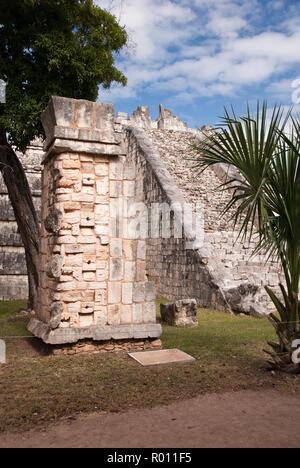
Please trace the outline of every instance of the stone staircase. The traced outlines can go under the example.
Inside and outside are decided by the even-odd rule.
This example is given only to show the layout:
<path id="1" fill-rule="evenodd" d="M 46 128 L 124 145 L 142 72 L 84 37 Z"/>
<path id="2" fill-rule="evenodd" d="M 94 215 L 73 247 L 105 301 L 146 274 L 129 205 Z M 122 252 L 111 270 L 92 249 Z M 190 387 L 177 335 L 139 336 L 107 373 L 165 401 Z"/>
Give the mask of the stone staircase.
<path id="1" fill-rule="evenodd" d="M 219 287 L 223 292 L 233 312 L 260 314 L 273 311 L 274 307 L 265 291 L 264 286 L 267 285 L 279 292 L 278 283 L 283 279 L 280 274 L 279 266 L 275 263 L 266 263 L 266 259 L 262 256 L 251 257 L 256 245 L 255 240 L 245 245 L 238 238 L 239 225 L 235 230 L 231 219 L 233 212 L 221 215 L 230 198 L 230 193 L 219 189 L 222 180 L 211 167 L 201 174 L 194 169 L 195 162 L 191 160 L 198 154 L 191 146 L 199 143 L 199 134 L 169 130 L 152 130 L 147 131 L 148 135 L 173 179 L 174 183 L 180 190 L 186 202 L 195 204 L 200 202 L 203 206 L 205 235 L 203 247 L 199 251 L 209 271 Z"/>

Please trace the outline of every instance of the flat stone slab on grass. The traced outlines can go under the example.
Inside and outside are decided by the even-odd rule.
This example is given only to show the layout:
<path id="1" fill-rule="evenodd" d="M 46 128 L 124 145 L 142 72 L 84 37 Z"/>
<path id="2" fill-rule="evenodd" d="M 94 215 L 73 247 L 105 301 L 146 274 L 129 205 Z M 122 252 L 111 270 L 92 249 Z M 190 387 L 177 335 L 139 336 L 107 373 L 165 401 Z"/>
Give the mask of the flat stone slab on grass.
<path id="1" fill-rule="evenodd" d="M 194 362 L 195 358 L 177 349 L 172 349 L 168 350 L 148 351 L 142 352 L 130 353 L 129 356 L 135 360 L 143 366 L 150 366 L 171 364 L 180 363 L 185 363 Z"/>

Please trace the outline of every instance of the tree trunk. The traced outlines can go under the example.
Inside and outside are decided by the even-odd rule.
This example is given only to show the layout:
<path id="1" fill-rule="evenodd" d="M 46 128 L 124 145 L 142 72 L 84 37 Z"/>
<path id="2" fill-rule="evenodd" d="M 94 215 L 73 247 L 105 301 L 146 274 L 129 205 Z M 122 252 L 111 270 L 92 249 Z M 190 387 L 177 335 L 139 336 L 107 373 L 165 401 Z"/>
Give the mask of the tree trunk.
<path id="1" fill-rule="evenodd" d="M 9 198 L 13 208 L 18 227 L 25 249 L 29 286 L 29 300 L 28 307 L 36 311 L 37 304 L 37 291 L 39 283 L 39 245 L 40 229 L 29 186 L 23 167 L 14 151 L 8 144 L 5 131 L 0 128 L 0 169 L 5 183 L 7 187 Z"/>

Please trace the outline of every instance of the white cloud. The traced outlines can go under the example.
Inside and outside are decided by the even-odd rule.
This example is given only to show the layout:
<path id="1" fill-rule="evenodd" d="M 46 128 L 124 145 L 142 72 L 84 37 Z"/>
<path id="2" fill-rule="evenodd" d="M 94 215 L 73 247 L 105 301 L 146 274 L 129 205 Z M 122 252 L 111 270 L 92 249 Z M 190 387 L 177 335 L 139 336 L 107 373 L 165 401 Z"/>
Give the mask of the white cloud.
<path id="1" fill-rule="evenodd" d="M 284 78 L 284 79 L 277 81 L 272 82 L 274 83 L 269 84 L 266 91 L 278 102 L 287 102 L 292 101 L 292 95 L 295 90 L 296 89 L 292 87 L 294 80 L 289 78 Z M 299 77 L 299 83 L 300 81 L 300 75 Z"/>
<path id="2" fill-rule="evenodd" d="M 127 28 L 132 40 L 136 44 L 135 52 L 121 57 L 118 65 L 128 77 L 128 84 L 126 88 L 116 87 L 101 94 L 111 100 L 124 99 L 138 96 L 141 90 L 151 92 L 162 91 L 179 100 L 190 100 L 200 96 L 231 95 L 244 86 L 263 83 L 269 80 L 280 81 L 277 75 L 292 69 L 300 63 L 300 14 L 295 11 L 292 19 L 279 21 L 277 25 L 265 26 L 263 31 L 260 22 L 264 12 L 264 2 L 239 0 L 97 0 L 100 6 L 110 8 Z M 277 1 L 272 11 L 279 11 L 286 4 L 282 1 Z M 270 93 L 276 92 L 276 84 L 269 86 Z M 271 3 L 265 5 L 269 9 L 273 7 Z"/>
<path id="3" fill-rule="evenodd" d="M 206 27 L 209 33 L 213 33 L 217 36 L 224 37 L 237 37 L 240 30 L 247 27 L 247 22 L 242 18 L 237 16 L 229 17 L 223 17 L 217 13 L 213 13 L 211 19 L 208 23 Z"/>

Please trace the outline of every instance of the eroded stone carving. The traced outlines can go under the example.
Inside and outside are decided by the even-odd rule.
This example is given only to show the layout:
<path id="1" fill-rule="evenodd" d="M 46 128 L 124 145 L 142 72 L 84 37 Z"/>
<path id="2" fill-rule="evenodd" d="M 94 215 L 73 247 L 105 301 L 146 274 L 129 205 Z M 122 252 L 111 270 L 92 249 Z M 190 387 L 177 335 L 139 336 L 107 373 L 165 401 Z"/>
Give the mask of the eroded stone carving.
<path id="1" fill-rule="evenodd" d="M 62 212 L 56 208 L 52 208 L 45 220 L 45 229 L 50 233 L 57 234 L 59 231 L 61 227 L 62 219 Z"/>
<path id="2" fill-rule="evenodd" d="M 64 256 L 58 255 L 54 255 L 53 257 L 48 264 L 47 269 L 47 274 L 49 278 L 59 279 L 62 275 L 62 271 L 64 263 Z"/>
<path id="3" fill-rule="evenodd" d="M 56 302 L 52 304 L 50 310 L 50 320 L 49 325 L 52 330 L 54 330 L 58 328 L 61 322 L 62 318 L 62 314 L 64 306 L 63 302 Z"/>

